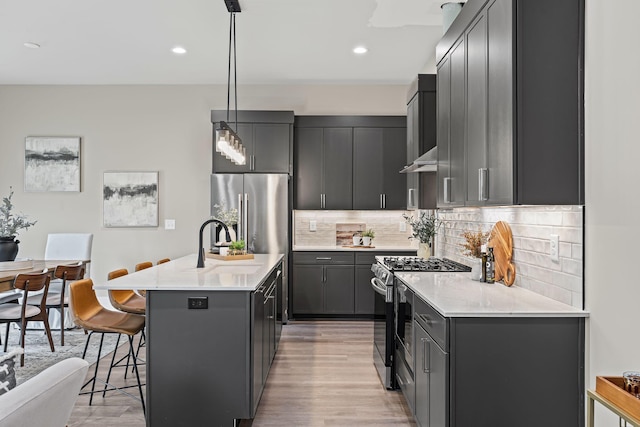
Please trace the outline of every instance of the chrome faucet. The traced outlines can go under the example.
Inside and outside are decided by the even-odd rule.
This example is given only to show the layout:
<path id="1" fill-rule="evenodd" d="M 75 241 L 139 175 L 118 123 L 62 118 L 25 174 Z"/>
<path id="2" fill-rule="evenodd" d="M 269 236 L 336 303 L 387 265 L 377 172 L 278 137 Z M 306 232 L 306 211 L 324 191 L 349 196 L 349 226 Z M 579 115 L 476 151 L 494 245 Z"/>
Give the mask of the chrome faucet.
<path id="1" fill-rule="evenodd" d="M 206 226 L 211 223 L 215 223 L 221 225 L 225 231 L 227 241 L 231 240 L 230 234 L 228 228 L 225 223 L 217 219 L 210 219 L 205 221 L 200 228 L 199 235 L 199 242 L 198 255 L 197 268 L 204 268 L 204 264 L 205 252 L 203 242 L 203 233 Z"/>

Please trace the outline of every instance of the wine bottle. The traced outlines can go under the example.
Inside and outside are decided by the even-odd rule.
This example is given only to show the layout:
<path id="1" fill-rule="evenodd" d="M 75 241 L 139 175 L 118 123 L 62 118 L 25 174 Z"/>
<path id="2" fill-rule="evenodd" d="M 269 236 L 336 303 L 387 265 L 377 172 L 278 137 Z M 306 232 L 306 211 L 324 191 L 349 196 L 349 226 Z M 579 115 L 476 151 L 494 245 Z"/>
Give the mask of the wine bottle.
<path id="1" fill-rule="evenodd" d="M 489 247 L 488 249 L 487 258 L 486 265 L 485 263 L 486 269 L 486 282 L 489 283 L 494 283 L 495 281 L 495 259 L 493 251 L 493 247 Z"/>
<path id="2" fill-rule="evenodd" d="M 481 282 L 486 282 L 487 280 L 487 273 L 486 275 L 487 269 L 486 270 L 487 260 L 487 250 L 486 245 L 482 245 L 481 248 L 481 261 L 482 259 L 481 266 Z"/>

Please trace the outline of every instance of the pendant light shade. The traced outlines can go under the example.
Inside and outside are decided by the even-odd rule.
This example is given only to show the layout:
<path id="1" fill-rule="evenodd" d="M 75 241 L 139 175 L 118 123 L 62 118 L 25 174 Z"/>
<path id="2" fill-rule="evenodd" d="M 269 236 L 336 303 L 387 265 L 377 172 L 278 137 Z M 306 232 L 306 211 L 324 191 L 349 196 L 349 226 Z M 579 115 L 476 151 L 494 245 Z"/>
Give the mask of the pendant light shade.
<path id="1" fill-rule="evenodd" d="M 235 19 L 235 13 L 241 11 L 238 0 L 225 0 L 225 4 L 230 14 L 229 41 L 228 70 L 227 99 L 227 123 L 221 120 L 215 132 L 215 143 L 216 151 L 237 165 L 246 165 L 246 150 L 242 143 L 241 139 L 231 127 L 228 123 L 229 119 L 230 93 L 231 67 L 231 54 L 233 46 L 234 81 L 235 109 L 235 126 L 237 130 L 237 79 L 236 56 Z"/>
<path id="2" fill-rule="evenodd" d="M 220 153 L 225 157 L 238 165 L 246 165 L 246 150 L 237 134 L 230 128 L 226 122 L 221 121 L 216 129 L 216 134 L 215 141 L 216 151 Z"/>

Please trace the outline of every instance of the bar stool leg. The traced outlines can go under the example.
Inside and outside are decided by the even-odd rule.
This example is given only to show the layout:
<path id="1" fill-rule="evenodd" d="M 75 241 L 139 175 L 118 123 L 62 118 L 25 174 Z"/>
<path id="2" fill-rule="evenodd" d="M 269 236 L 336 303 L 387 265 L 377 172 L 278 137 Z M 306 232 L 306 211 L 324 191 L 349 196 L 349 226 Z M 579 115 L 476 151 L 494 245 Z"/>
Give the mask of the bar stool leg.
<path id="1" fill-rule="evenodd" d="M 137 363 L 134 352 L 133 336 L 129 334 L 129 350 L 130 354 L 133 359 L 133 366 L 135 371 L 141 400 L 143 412 L 146 416 L 146 411 L 143 393 L 139 373 Z"/>
<path id="2" fill-rule="evenodd" d="M 104 333 L 101 333 L 101 338 L 99 346 L 98 354 L 97 358 L 94 372 L 94 376 L 92 380 L 92 385 L 89 403 L 89 406 L 91 406 L 94 393 L 95 389 L 95 385 L 97 377 L 97 372 L 98 370 L 101 353 L 102 348 L 104 339 Z"/>
<path id="3" fill-rule="evenodd" d="M 64 319 L 65 315 L 64 311 L 64 307 L 65 306 L 61 305 L 60 310 L 60 319 L 61 342 L 61 346 L 64 346 Z M 64 295 L 61 296 L 62 301 L 64 301 Z"/>
<path id="4" fill-rule="evenodd" d="M 105 397 L 107 389 L 107 388 L 110 378 L 111 373 L 114 366 L 115 359 L 121 335 L 122 334 L 118 334 L 118 335 L 114 350 L 112 354 L 112 360 L 110 366 L 105 383 L 105 384 L 103 392 L 103 397 Z"/>

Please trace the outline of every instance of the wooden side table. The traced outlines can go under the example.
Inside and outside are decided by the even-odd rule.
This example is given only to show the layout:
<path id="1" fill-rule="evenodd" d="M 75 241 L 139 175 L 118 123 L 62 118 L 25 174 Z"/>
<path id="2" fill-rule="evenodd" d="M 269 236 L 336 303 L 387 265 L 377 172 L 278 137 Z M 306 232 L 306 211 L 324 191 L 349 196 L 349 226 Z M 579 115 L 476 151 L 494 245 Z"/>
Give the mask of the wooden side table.
<path id="1" fill-rule="evenodd" d="M 614 413 L 619 416 L 619 426 L 627 426 L 640 427 L 640 419 L 636 418 L 593 390 L 587 390 L 587 427 L 594 427 L 594 402 L 597 401 Z"/>

